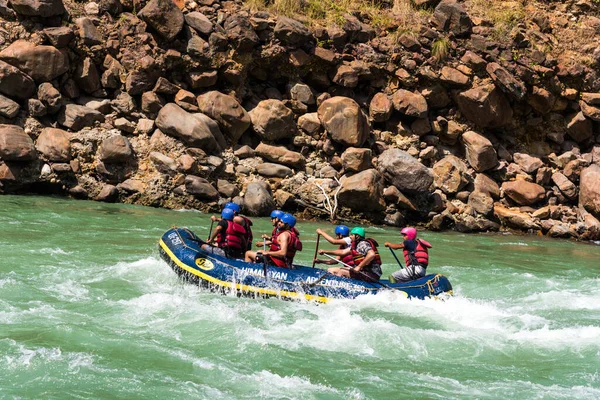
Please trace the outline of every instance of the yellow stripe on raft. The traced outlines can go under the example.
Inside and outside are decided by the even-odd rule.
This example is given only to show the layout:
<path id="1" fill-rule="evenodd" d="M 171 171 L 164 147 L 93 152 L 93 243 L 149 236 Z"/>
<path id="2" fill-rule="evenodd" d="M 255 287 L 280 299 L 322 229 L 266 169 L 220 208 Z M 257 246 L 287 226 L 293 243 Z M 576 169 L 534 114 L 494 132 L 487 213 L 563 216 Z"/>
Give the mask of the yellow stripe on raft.
<path id="1" fill-rule="evenodd" d="M 304 297 L 306 300 L 326 303 L 330 299 L 322 296 L 317 296 L 306 294 L 301 294 L 297 292 L 283 291 L 284 290 L 279 291 L 271 289 L 259 288 L 257 287 L 219 280 L 196 269 L 190 267 L 177 258 L 164 242 L 160 238 L 159 245 L 180 268 L 207 281 L 217 285 L 229 288 L 234 288 L 239 291 L 258 293 L 263 295 L 280 296 L 292 298 Z"/>

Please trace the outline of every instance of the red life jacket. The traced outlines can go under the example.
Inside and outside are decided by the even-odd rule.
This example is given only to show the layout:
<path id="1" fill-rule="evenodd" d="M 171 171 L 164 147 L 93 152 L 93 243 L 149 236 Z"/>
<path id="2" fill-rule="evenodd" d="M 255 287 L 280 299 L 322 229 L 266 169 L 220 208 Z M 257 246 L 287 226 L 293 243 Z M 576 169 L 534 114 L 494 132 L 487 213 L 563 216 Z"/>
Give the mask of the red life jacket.
<path id="1" fill-rule="evenodd" d="M 231 221 L 227 221 L 228 226 L 225 232 L 220 231 L 217 237 L 217 246 L 220 248 L 228 248 L 234 254 L 240 254 L 245 251 L 246 247 L 245 237 L 246 235 L 246 231 L 243 226 L 237 223 Z"/>
<path id="2" fill-rule="evenodd" d="M 293 259 L 297 251 L 300 251 L 302 248 L 302 244 L 300 240 L 293 230 L 288 230 L 289 238 L 287 247 L 287 251 L 285 257 L 273 256 L 271 255 L 270 257 L 274 265 L 278 267 L 285 268 L 292 268 Z M 276 236 L 273 239 L 270 249 L 270 251 L 277 251 L 281 248 L 278 242 L 278 238 L 282 232 L 277 232 Z"/>
<path id="3" fill-rule="evenodd" d="M 414 252 L 410 252 L 405 248 L 403 251 L 405 259 L 406 265 L 413 265 L 417 264 L 427 268 L 428 264 L 428 249 L 433 246 L 427 242 L 421 239 L 416 240 L 417 245 Z"/>
<path id="4" fill-rule="evenodd" d="M 369 265 L 365 266 L 365 268 L 370 269 L 368 268 L 374 264 L 382 265 L 382 263 L 380 255 L 377 248 L 378 244 L 375 240 L 371 238 L 363 239 L 357 241 L 353 241 L 351 245 L 351 255 L 353 259 L 354 265 L 358 266 L 363 260 L 365 256 L 357 251 L 357 246 L 360 242 L 360 241 L 364 240 L 368 241 L 372 248 L 375 253 L 375 257 Z"/>
<path id="5" fill-rule="evenodd" d="M 352 267 L 355 265 L 355 264 L 352 252 L 347 255 L 342 257 L 340 261 L 349 266 Z M 348 246 L 344 244 L 343 244 L 339 246 L 340 251 L 348 248 Z"/>
<path id="6" fill-rule="evenodd" d="M 244 220 L 243 228 L 244 227 L 246 231 L 245 238 L 247 246 L 248 247 L 244 250 L 250 250 L 252 245 L 253 239 L 253 235 L 251 227 L 253 225 L 252 221 L 248 218 L 242 215 L 237 215 L 240 217 Z"/>

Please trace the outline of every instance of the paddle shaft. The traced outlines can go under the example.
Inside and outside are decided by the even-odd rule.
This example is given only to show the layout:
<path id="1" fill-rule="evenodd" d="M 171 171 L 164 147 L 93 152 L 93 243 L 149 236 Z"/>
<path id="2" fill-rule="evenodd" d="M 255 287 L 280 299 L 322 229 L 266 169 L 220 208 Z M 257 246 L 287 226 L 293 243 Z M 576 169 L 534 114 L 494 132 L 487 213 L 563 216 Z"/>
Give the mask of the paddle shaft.
<path id="1" fill-rule="evenodd" d="M 354 269 L 354 268 L 340 260 L 327 254 L 322 254 L 329 258 L 343 265 L 347 268 L 350 269 Z M 388 289 L 395 290 L 399 290 L 397 289 L 389 286 L 380 282 L 367 281 L 370 283 L 378 284 Z M 356 271 L 355 269 L 355 272 L 357 272 L 362 275 L 366 277 L 369 277 L 361 271 Z"/>
<path id="2" fill-rule="evenodd" d="M 212 232 L 214 222 L 215 221 L 211 220 L 211 223 L 208 236 L 207 241 L 210 240 L 210 239 Z"/>
<path id="3" fill-rule="evenodd" d="M 404 268 L 402 264 L 396 255 L 394 251 L 390 246 L 389 249 L 394 257 L 396 261 L 402 270 Z"/>
<path id="4" fill-rule="evenodd" d="M 263 239 L 263 252 L 262 256 L 263 262 L 263 270 L 265 278 L 267 278 L 267 272 L 266 255 L 263 253 L 266 252 L 266 239 Z"/>
<path id="5" fill-rule="evenodd" d="M 315 251 L 314 258 L 313 256 L 312 268 L 315 268 L 315 264 L 319 247 L 320 236 L 322 235 L 318 234 L 317 235 L 317 239 Z"/>

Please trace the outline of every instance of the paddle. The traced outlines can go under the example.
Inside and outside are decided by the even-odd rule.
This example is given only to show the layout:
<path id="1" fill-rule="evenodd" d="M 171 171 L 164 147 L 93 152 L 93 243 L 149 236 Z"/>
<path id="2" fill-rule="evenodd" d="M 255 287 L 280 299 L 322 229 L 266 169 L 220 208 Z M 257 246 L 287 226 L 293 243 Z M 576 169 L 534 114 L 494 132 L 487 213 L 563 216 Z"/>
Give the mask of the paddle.
<path id="1" fill-rule="evenodd" d="M 212 232 L 214 222 L 215 221 L 211 220 L 211 223 L 208 236 L 207 240 L 211 240 L 210 239 Z"/>
<path id="2" fill-rule="evenodd" d="M 404 268 L 402 264 L 391 247 L 389 247 L 389 249 L 394 257 L 396 261 L 402 270 Z"/>
<path id="3" fill-rule="evenodd" d="M 263 243 L 263 252 L 262 256 L 263 262 L 263 269 L 265 278 L 267 278 L 267 270 L 266 259 L 266 255 L 263 253 L 266 252 L 266 242 L 264 238 Z"/>
<path id="4" fill-rule="evenodd" d="M 317 239 L 315 251 L 314 258 L 313 256 L 312 268 L 315 268 L 315 264 L 318 252 L 320 237 L 322 235 L 318 234 L 317 235 Z"/>
<path id="5" fill-rule="evenodd" d="M 353 269 L 353 267 L 334 257 L 327 254 L 322 254 L 325 256 L 343 265 L 348 269 Z M 374 282 L 369 280 L 368 283 L 372 283 L 381 285 L 381 286 L 391 290 L 399 290 L 396 288 L 394 288 L 380 282 Z M 364 276 L 368 278 L 370 278 L 365 274 L 361 271 L 355 271 Z"/>

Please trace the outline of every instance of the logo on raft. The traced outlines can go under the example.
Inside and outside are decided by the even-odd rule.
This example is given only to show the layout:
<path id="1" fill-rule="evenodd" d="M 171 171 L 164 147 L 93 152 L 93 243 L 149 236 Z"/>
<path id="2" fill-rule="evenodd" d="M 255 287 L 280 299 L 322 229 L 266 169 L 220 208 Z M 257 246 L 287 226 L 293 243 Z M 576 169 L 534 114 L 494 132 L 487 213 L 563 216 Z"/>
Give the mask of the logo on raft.
<path id="1" fill-rule="evenodd" d="M 197 258 L 195 261 L 196 266 L 203 270 L 208 271 L 213 269 L 214 268 L 214 264 L 211 261 L 204 258 Z"/>

